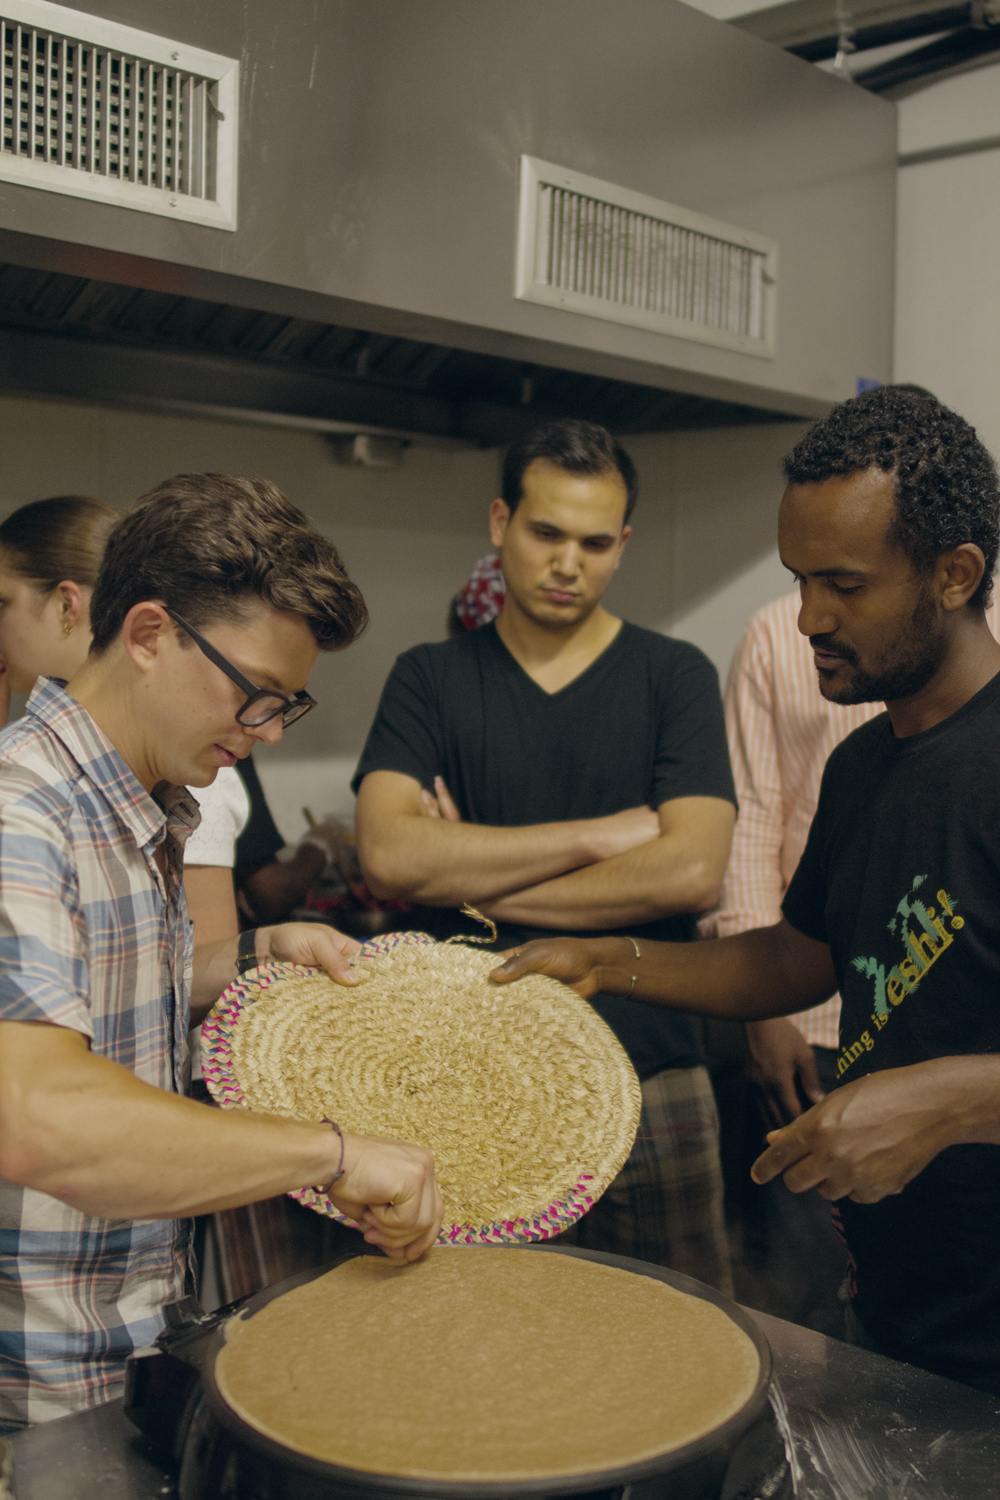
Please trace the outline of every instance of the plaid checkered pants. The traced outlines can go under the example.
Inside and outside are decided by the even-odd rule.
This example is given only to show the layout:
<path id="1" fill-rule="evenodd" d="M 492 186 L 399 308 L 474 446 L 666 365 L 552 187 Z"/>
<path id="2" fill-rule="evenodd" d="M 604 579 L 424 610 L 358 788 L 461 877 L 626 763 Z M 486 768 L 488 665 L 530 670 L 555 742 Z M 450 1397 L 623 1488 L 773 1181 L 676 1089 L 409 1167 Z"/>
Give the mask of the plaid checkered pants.
<path id="1" fill-rule="evenodd" d="M 624 1167 L 592 1209 L 558 1240 L 562 1243 L 632 1257 L 667 1266 L 731 1294 L 732 1283 L 724 1217 L 718 1117 L 709 1074 L 704 1066 L 664 1070 L 641 1083 L 642 1107 L 636 1142 Z"/>

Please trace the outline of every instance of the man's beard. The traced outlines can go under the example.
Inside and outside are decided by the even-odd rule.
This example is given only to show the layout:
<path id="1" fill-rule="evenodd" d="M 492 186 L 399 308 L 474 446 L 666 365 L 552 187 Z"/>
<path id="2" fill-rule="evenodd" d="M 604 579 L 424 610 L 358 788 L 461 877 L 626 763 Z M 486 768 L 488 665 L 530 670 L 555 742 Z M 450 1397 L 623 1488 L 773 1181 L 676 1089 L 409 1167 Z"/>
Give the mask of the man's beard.
<path id="1" fill-rule="evenodd" d="M 934 600 L 930 588 L 923 590 L 909 624 L 885 648 L 869 670 L 862 669 L 854 649 L 828 636 L 810 636 L 810 645 L 817 650 L 840 656 L 856 669 L 850 680 L 823 695 L 829 701 L 844 705 L 872 702 L 891 702 L 911 697 L 927 685 L 942 663 L 947 650 L 946 633 L 937 620 Z M 824 682 L 824 671 L 820 668 L 820 680 Z"/>

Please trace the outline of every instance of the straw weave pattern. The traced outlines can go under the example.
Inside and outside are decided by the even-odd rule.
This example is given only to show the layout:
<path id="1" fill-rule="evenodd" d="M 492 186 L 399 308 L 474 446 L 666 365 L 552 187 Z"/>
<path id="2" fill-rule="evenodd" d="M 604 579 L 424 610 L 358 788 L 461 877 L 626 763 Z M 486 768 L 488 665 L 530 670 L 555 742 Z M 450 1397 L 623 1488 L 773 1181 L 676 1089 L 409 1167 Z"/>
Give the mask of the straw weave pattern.
<path id="1" fill-rule="evenodd" d="M 292 965 L 264 965 L 227 990 L 203 1028 L 203 1072 L 218 1102 L 298 1118 L 335 1118 L 346 1131 L 412 1140 L 433 1150 L 446 1211 L 441 1243 L 484 1243 L 548 1238 L 566 1228 L 587 1210 L 622 1167 L 634 1141 L 641 1101 L 638 1081 L 622 1048 L 600 1017 L 573 992 L 547 976 L 531 975 L 503 987 L 488 981 L 497 956 L 460 945 L 438 944 L 420 934 L 392 934 L 365 945 L 359 966 L 366 978 L 356 989 L 337 985 L 324 975 Z M 292 1196 L 318 1211 L 342 1218 L 324 1194 L 305 1188 Z"/>

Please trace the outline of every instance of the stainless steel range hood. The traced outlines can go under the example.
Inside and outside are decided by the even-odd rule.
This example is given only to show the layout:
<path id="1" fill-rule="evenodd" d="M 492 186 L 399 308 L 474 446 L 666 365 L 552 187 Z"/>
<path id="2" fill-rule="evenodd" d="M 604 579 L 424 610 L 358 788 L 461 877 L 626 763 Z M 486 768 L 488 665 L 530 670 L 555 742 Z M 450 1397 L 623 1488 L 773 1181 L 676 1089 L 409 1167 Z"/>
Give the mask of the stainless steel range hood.
<path id="1" fill-rule="evenodd" d="M 68 8 L 79 36 L 99 3 L 100 18 L 156 34 L 165 47 L 239 65 L 238 180 L 234 229 L 122 206 L 144 165 L 125 150 L 126 109 L 136 132 L 153 99 L 153 78 L 122 53 L 115 73 L 118 115 L 103 157 L 92 150 L 86 169 L 122 176 L 123 188 L 98 200 L 0 180 L 0 385 L 107 401 L 178 402 L 306 421 L 502 443 L 547 413 L 589 416 L 623 432 L 817 415 L 854 391 L 856 379 L 890 377 L 896 115 L 891 105 L 673 0 L 291 0 L 176 0 L 166 11 L 149 0 L 94 0 Z M 526 158 L 565 176 L 549 188 L 545 286 L 525 293 L 517 242 Z M 59 122 L 68 117 L 84 59 L 4 25 L 8 61 L 39 58 L 43 82 L 62 66 Z M 749 322 L 754 275 L 771 300 L 770 332 Z M 677 299 L 680 236 L 686 237 L 692 296 Z M 724 331 L 692 336 L 698 294 L 701 323 Z M 147 153 L 156 135 L 146 117 Z"/>

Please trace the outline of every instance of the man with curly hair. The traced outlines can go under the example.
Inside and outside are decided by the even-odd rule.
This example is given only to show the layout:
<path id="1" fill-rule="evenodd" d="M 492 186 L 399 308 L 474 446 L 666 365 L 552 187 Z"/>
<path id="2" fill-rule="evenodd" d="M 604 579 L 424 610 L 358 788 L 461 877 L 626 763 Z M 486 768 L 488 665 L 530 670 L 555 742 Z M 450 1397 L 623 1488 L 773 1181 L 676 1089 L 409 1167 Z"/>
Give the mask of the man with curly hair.
<path id="1" fill-rule="evenodd" d="M 801 588 L 800 632 L 809 637 L 823 697 L 834 703 L 886 702 L 888 711 L 856 730 L 831 754 L 807 846 L 774 925 L 688 947 L 645 941 L 639 951 L 619 937 L 529 944 L 496 973 L 502 981 L 532 969 L 556 975 L 587 995 L 595 989 L 730 1019 L 756 1020 L 803 1011 L 840 990 L 843 1002 L 836 1086 L 825 1099 L 771 1135 L 752 1173 L 761 1184 L 780 1176 L 794 1193 L 816 1187 L 837 1206 L 851 1258 L 848 1336 L 855 1342 L 1000 1395 L 1000 776 L 1000 647 L 986 624 L 1000 534 L 997 473 L 992 459 L 966 421 L 925 395 L 886 386 L 838 407 L 788 455 L 779 520 L 779 553 Z"/>

